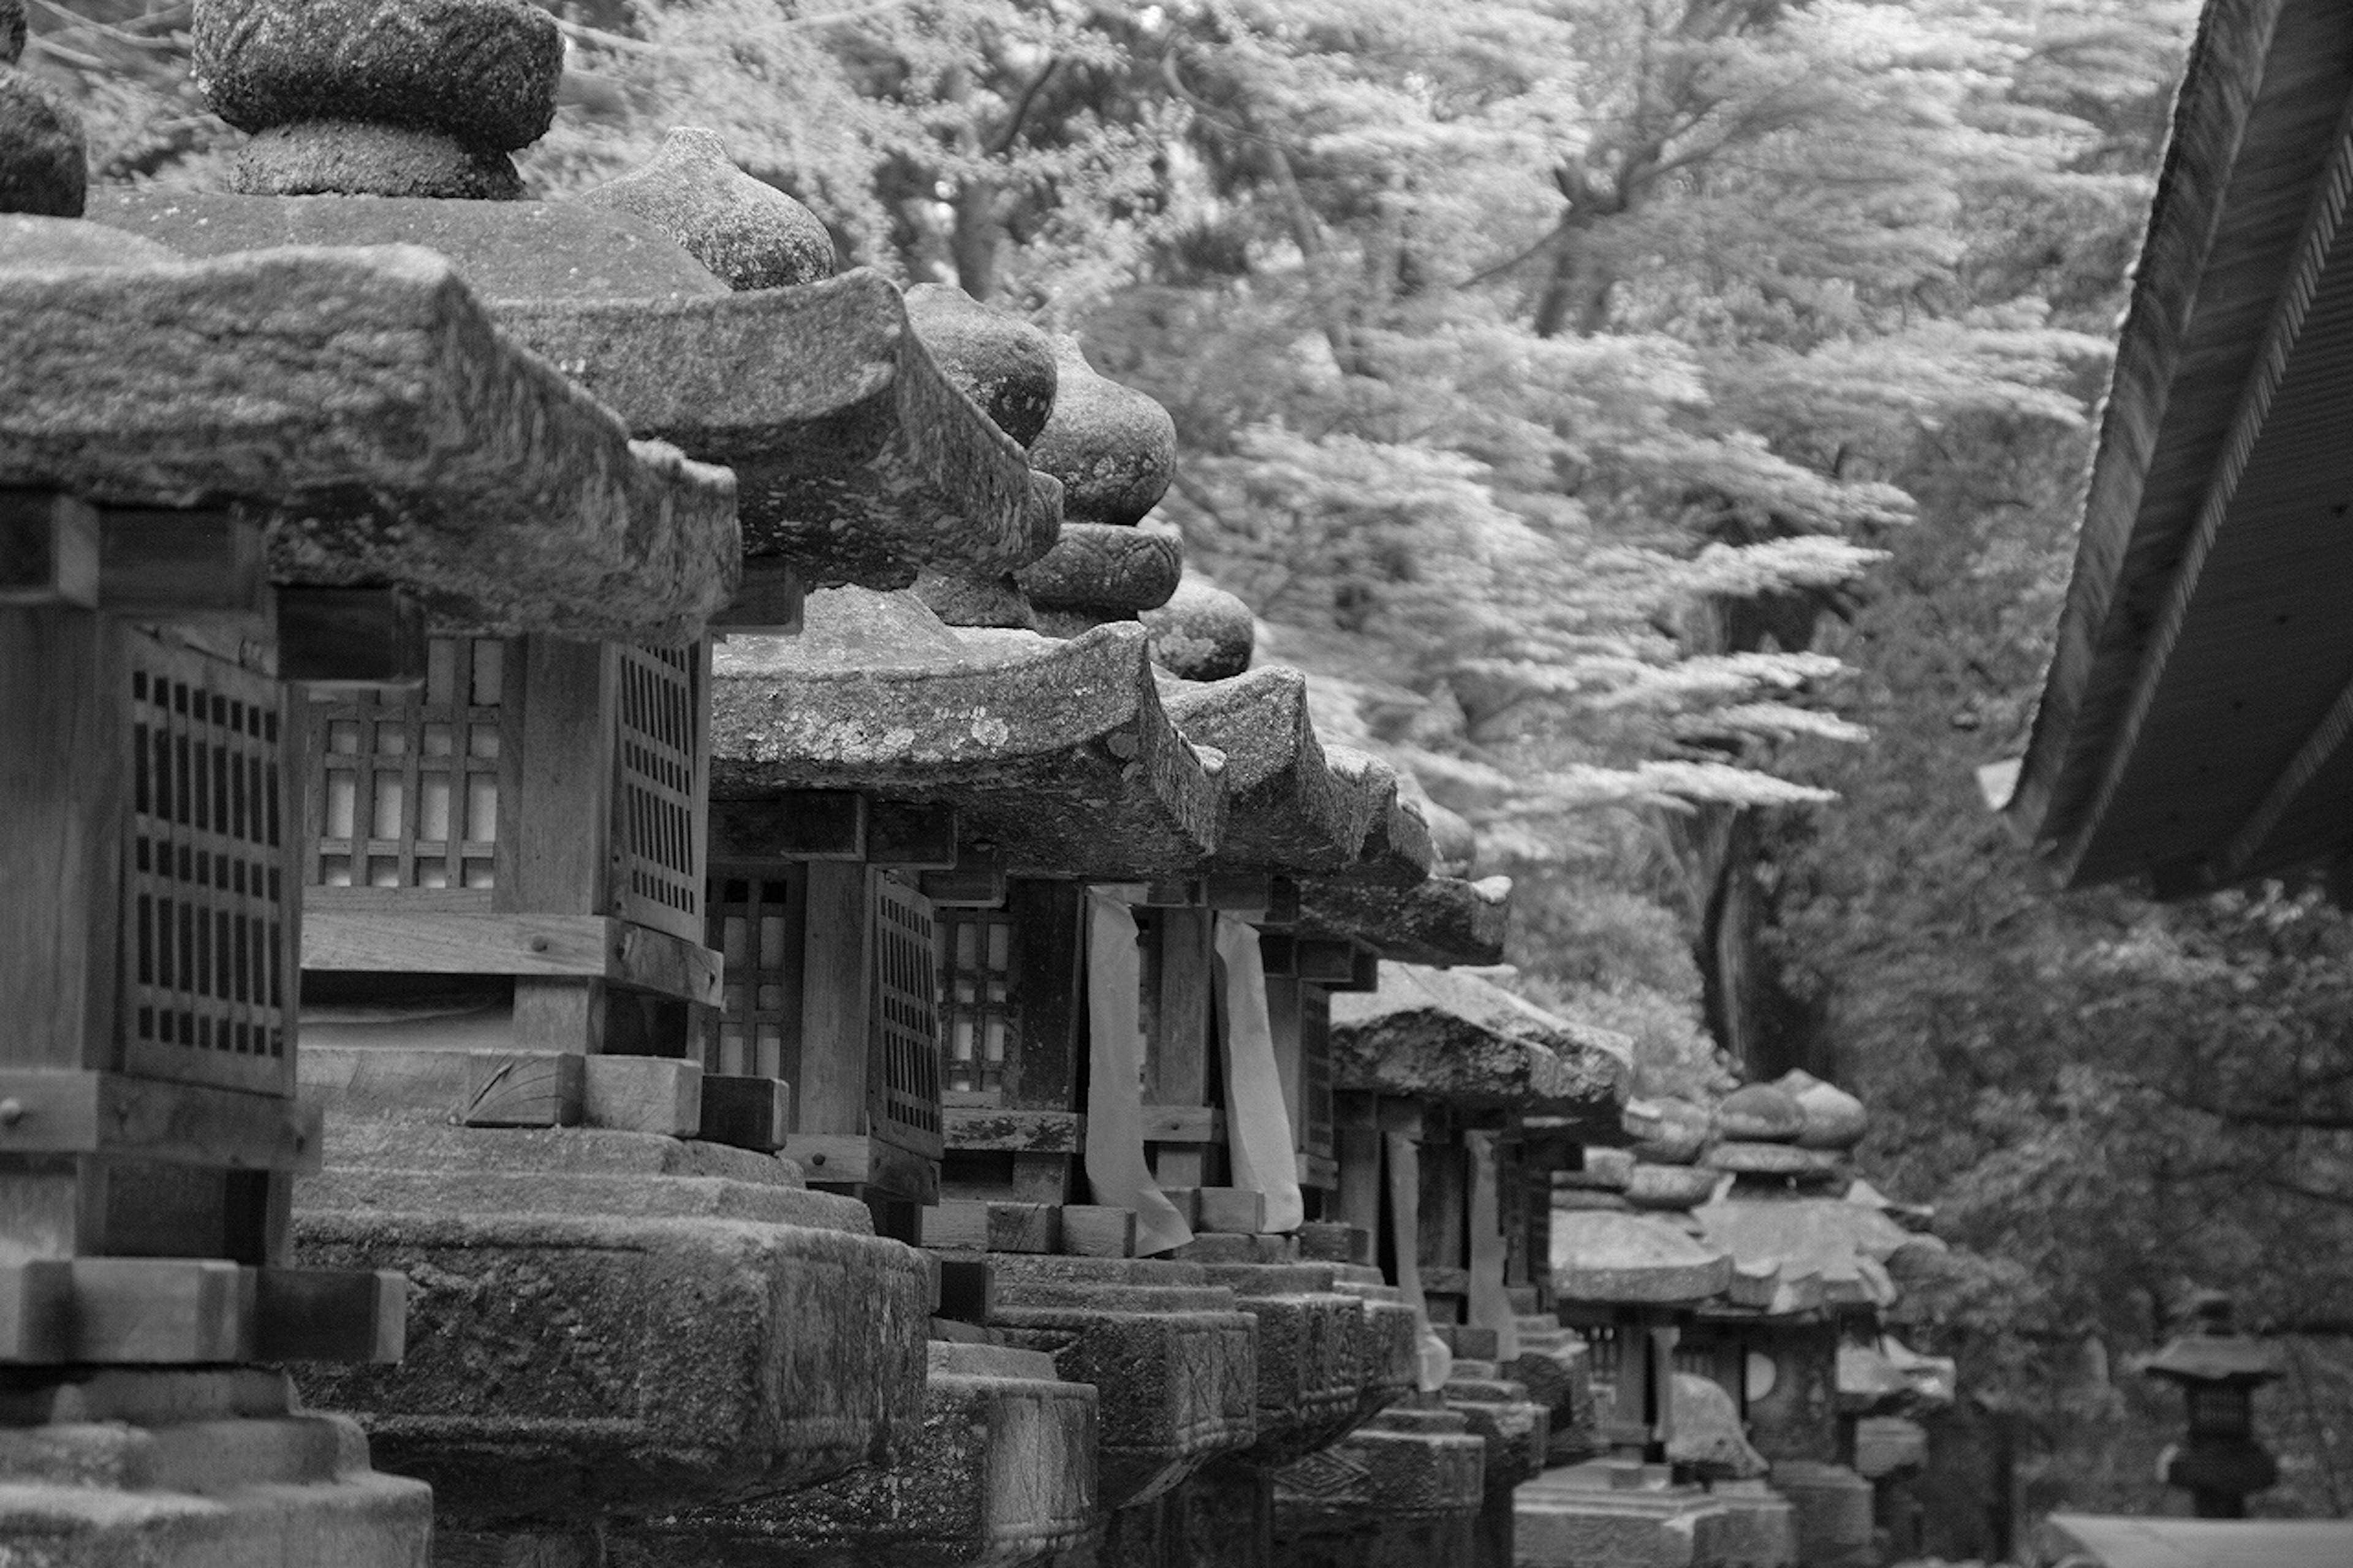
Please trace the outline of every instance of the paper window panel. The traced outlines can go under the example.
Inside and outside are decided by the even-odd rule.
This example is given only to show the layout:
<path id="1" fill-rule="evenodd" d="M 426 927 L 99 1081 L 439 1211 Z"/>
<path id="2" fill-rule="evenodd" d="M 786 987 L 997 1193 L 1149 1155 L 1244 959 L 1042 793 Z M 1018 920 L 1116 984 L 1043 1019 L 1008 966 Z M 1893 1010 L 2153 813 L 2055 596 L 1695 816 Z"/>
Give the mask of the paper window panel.
<path id="1" fill-rule="evenodd" d="M 495 886 L 499 812 L 512 746 L 506 727 L 507 674 L 514 647 L 496 638 L 432 637 L 424 689 L 322 698 L 311 705 L 308 747 L 317 834 L 305 865 L 305 882 L 326 887 L 488 890 Z"/>

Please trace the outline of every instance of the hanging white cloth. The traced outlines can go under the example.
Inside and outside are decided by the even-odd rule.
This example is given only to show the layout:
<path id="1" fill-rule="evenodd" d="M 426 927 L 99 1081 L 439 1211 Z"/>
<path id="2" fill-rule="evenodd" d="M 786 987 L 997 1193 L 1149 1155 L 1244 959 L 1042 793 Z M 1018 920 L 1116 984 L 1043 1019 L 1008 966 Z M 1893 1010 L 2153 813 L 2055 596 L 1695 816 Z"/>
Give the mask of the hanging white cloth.
<path id="1" fill-rule="evenodd" d="M 1494 1330 L 1498 1342 L 1498 1359 L 1508 1363 L 1520 1354 L 1516 1315 L 1511 1306 L 1504 1279 L 1507 1244 L 1502 1229 L 1496 1134 L 1490 1131 L 1465 1133 L 1472 1166 L 1472 1187 L 1468 1224 L 1470 1228 L 1469 1317 L 1472 1326 Z"/>
<path id="2" fill-rule="evenodd" d="M 1298 1229 L 1304 1217 L 1291 1120 L 1276 1057 L 1258 930 L 1245 921 L 1219 913 L 1215 921 L 1216 982 L 1224 1062 L 1226 1113 L 1232 1184 L 1263 1194 L 1266 1232 L 1289 1233 Z"/>
<path id="3" fill-rule="evenodd" d="M 1103 890 L 1088 890 L 1087 965 L 1090 1030 L 1090 1075 L 1086 1121 L 1085 1170 L 1096 1204 L 1132 1209 L 1136 1216 L 1136 1250 L 1139 1257 L 1167 1251 L 1193 1239 L 1188 1224 L 1157 1187 L 1145 1160 L 1143 1130 L 1145 1043 L 1140 1018 L 1138 935 L 1134 916 L 1124 902 Z"/>
<path id="4" fill-rule="evenodd" d="M 1414 1315 L 1418 1344 L 1418 1387 L 1426 1394 L 1440 1389 L 1451 1375 L 1452 1358 L 1450 1348 L 1433 1331 L 1420 1279 L 1418 1252 L 1419 1240 L 1418 1145 L 1409 1133 L 1391 1132 L 1385 1135 L 1392 1222 L 1392 1242 L 1397 1261 L 1398 1289 Z"/>

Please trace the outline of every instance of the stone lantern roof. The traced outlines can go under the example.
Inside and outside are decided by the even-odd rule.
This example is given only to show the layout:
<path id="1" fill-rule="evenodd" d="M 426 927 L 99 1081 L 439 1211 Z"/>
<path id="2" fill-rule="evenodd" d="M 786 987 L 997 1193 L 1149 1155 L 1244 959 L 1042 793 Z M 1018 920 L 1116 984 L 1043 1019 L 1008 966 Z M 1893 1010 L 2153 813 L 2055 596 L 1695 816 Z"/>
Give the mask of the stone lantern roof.
<path id="1" fill-rule="evenodd" d="M 1499 876 L 1476 880 L 1436 875 L 1403 889 L 1324 879 L 1302 889 L 1302 931 L 1309 936 L 1346 935 L 1368 944 L 1384 959 L 1430 966 L 1483 966 L 1503 963 L 1510 910 L 1511 879 Z"/>
<path id="2" fill-rule="evenodd" d="M 1691 1235 L 1662 1215 L 1600 1209 L 1555 1211 L 1552 1234 L 1554 1287 L 1562 1300 L 1597 1304 L 1692 1306 L 1720 1296 L 1733 1284 L 1734 1260 L 1727 1252 Z"/>
<path id="3" fill-rule="evenodd" d="M 1331 997 L 1335 1088 L 1412 1097 L 1465 1108 L 1504 1108 L 1615 1124 L 1631 1076 L 1630 1046 L 1620 1036 L 1557 1017 L 1475 975 L 1409 964 L 1386 963 L 1377 989 Z"/>

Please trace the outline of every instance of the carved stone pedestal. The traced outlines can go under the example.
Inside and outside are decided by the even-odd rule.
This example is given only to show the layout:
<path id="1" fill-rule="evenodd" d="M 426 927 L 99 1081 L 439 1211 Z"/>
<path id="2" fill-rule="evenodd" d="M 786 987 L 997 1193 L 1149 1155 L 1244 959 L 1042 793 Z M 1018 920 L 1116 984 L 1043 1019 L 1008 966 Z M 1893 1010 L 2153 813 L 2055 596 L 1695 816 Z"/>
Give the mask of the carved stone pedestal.
<path id="1" fill-rule="evenodd" d="M 1465 1416 L 1470 1430 L 1485 1444 L 1482 1503 L 1473 1560 L 1483 1568 L 1510 1568 L 1514 1561 L 1514 1488 L 1541 1471 L 1546 1457 L 1548 1425 L 1546 1409 L 1528 1398 L 1525 1384 L 1500 1377 L 1493 1362 L 1457 1360 L 1442 1393 L 1447 1407 Z"/>
<path id="2" fill-rule="evenodd" d="M 433 1503 L 426 1485 L 371 1469 L 367 1440 L 349 1419 L 301 1411 L 283 1373 L 259 1370 L 142 1371 L 79 1369 L 54 1382 L 10 1390 L 0 1405 L 0 1560 L 54 1568 L 248 1568 L 259 1563 L 332 1563 L 347 1568 L 424 1568 Z"/>
<path id="3" fill-rule="evenodd" d="M 1340 1442 L 1282 1468 L 1274 1478 L 1273 1562 L 1290 1568 L 1422 1568 L 1430 1563 L 1470 1563 L 1483 1493 L 1484 1445 L 1460 1413 L 1430 1404 L 1386 1409 Z"/>
<path id="4" fill-rule="evenodd" d="M 1525 1568 L 1728 1568 L 1746 1531 L 1721 1500 L 1696 1486 L 1672 1484 L 1665 1468 L 1619 1461 L 1599 1461 L 1552 1469 L 1518 1487 L 1515 1502 L 1515 1560 Z"/>
<path id="5" fill-rule="evenodd" d="M 1592 1384 L 1590 1351 L 1578 1335 L 1564 1328 L 1550 1315 L 1524 1315 L 1517 1320 L 1520 1355 L 1502 1366 L 1503 1374 L 1525 1385 L 1531 1397 L 1547 1412 L 1546 1465 L 1564 1465 L 1599 1456 L 1607 1448 Z"/>

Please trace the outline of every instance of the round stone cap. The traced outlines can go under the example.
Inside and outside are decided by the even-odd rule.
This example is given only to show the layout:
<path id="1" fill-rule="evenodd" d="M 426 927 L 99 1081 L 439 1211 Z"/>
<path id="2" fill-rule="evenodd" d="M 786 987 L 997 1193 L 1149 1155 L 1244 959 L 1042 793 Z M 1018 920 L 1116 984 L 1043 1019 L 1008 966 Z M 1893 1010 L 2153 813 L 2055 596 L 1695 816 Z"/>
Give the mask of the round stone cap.
<path id="1" fill-rule="evenodd" d="M 86 208 L 88 181 L 86 141 L 79 113 L 61 93 L 10 68 L 0 66 L 0 212 L 61 218 L 79 218 Z"/>
<path id="2" fill-rule="evenodd" d="M 1725 1139 L 1749 1142 L 1780 1142 L 1795 1140 L 1804 1129 L 1805 1114 L 1792 1095 L 1771 1084 L 1750 1084 L 1734 1091 L 1716 1107 L 1715 1127 Z"/>
<path id="3" fill-rule="evenodd" d="M 1721 1177 L 1716 1171 L 1687 1165 L 1651 1163 L 1635 1164 L 1625 1190 L 1628 1200 L 1637 1208 L 1648 1210 L 1688 1210 L 1710 1200 Z"/>
<path id="4" fill-rule="evenodd" d="M 697 127 L 676 127 L 649 163 L 582 195 L 583 203 L 626 211 L 657 226 L 735 291 L 797 286 L 834 276 L 836 258 L 831 237 L 820 220 L 800 201 L 735 167 L 717 133 Z"/>
<path id="5" fill-rule="evenodd" d="M 1248 671 L 1254 650 L 1255 621 L 1249 608 L 1240 598 L 1190 574 L 1183 576 L 1166 604 L 1139 614 L 1148 632 L 1154 662 L 1181 678 L 1203 682 L 1228 679 Z"/>
<path id="6" fill-rule="evenodd" d="M 1629 1104 L 1622 1119 L 1623 1130 L 1636 1139 L 1631 1150 L 1640 1160 L 1663 1164 L 1688 1165 L 1697 1160 L 1712 1131 L 1712 1114 L 1704 1108 L 1685 1100 L 1669 1098 L 1640 1102 Z"/>
<path id="7" fill-rule="evenodd" d="M 1776 1081 L 1776 1086 L 1791 1095 L 1802 1112 L 1803 1124 L 1797 1140 L 1801 1146 L 1817 1149 L 1850 1149 L 1862 1141 L 1868 1128 L 1868 1113 L 1860 1099 L 1800 1069 L 1793 1069 Z"/>
<path id="8" fill-rule="evenodd" d="M 511 202 L 521 199 L 524 186 L 512 161 L 500 150 L 467 145 L 441 132 L 364 121 L 311 121 L 262 129 L 239 152 L 232 181 L 236 191 L 251 195 L 335 195 Z"/>
<path id="9" fill-rule="evenodd" d="M 954 386 L 973 401 L 997 426 L 1024 448 L 1030 447 L 1045 427 L 1055 405 L 1059 377 L 1052 342 L 1045 332 L 1010 312 L 983 305 L 956 287 L 923 283 L 906 290 L 906 306 L 916 335 Z"/>
<path id="10" fill-rule="evenodd" d="M 1170 532 L 1099 523 L 1064 521 L 1056 545 L 1041 558 L 1017 572 L 1016 578 L 1040 609 L 1096 608 L 1132 612 L 1159 607 L 1172 597 L 1181 578 L 1181 542 Z"/>
<path id="11" fill-rule="evenodd" d="M 1838 1175 L 1844 1169 L 1844 1162 L 1836 1152 L 1808 1149 L 1792 1143 L 1728 1141 L 1721 1142 L 1706 1155 L 1705 1164 L 1713 1169 L 1743 1174 L 1825 1179 Z"/>
<path id="12" fill-rule="evenodd" d="M 198 0 L 194 19 L 194 74 L 210 106 L 232 125 L 248 132 L 313 120 L 358 120 L 443 132 L 470 146 L 504 151 L 524 147 L 544 134 L 554 115 L 564 55 L 563 37 L 553 16 L 522 0 Z"/>
<path id="13" fill-rule="evenodd" d="M 1031 448 L 1032 466 L 1059 479 L 1065 488 L 1065 518 L 1118 525 L 1133 524 L 1146 515 L 1164 495 L 1173 479 L 1176 446 L 1175 424 L 1166 410 L 1149 396 L 1098 375 L 1086 361 L 1074 336 L 1054 342 L 1059 384 L 1052 413 Z"/>

